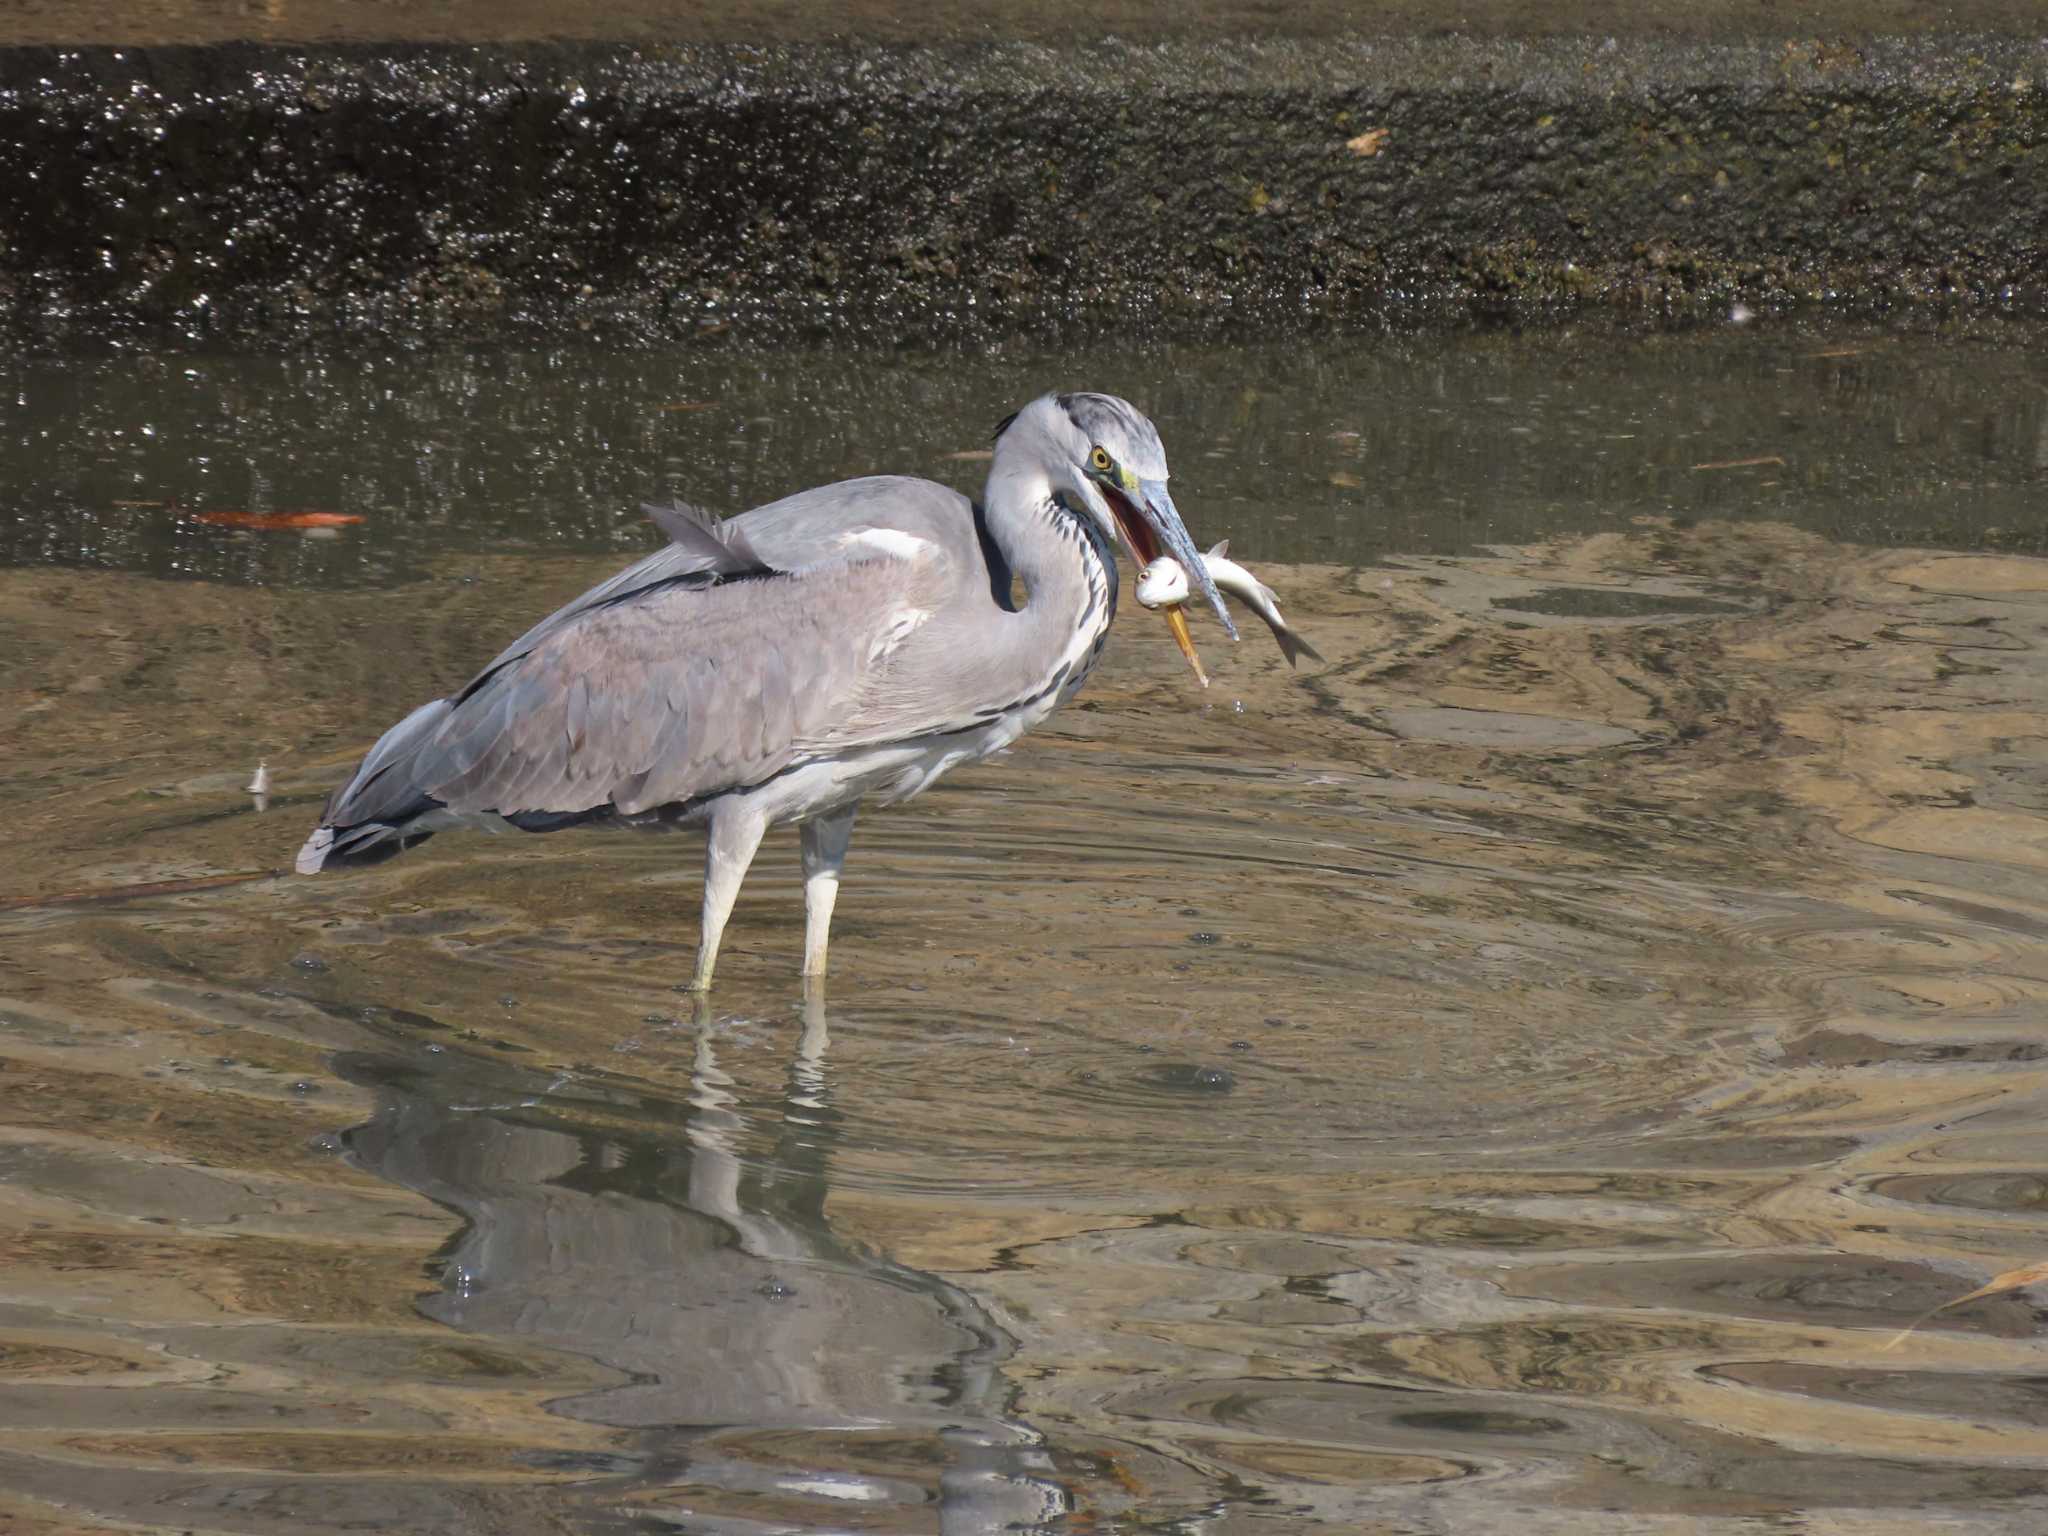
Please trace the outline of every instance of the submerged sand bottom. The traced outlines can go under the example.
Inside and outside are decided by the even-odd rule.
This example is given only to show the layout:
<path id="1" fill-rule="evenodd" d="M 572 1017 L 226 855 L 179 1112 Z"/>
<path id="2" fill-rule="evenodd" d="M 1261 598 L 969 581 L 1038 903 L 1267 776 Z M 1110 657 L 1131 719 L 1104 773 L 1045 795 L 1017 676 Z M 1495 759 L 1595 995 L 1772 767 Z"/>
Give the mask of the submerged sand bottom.
<path id="1" fill-rule="evenodd" d="M 1084 699 L 1008 755 L 858 828 L 824 995 L 801 995 L 794 838 L 773 840 L 741 900 L 708 1009 L 680 993 L 695 939 L 696 843 L 663 837 L 442 838 L 390 866 L 316 881 L 278 877 L 352 752 L 604 565 L 500 558 L 386 594 L 289 593 L 46 570 L 0 572 L 4 870 L 0 980 L 0 1525 L 27 1532 L 1004 1530 L 1731 1532 L 1794 1519 L 1825 1532 L 2023 1531 L 2048 1520 L 2048 1356 L 2025 1292 L 1912 1321 L 1998 1272 L 2048 1256 L 2048 896 L 2048 563 L 1852 547 L 1770 526 L 1640 526 L 1620 534 L 1372 569 L 1263 568 L 1330 668 L 1290 675 L 1263 635 L 1207 652 L 1216 687 L 1194 691 L 1160 624 L 1133 609 Z M 267 811 L 241 791 L 260 753 L 276 780 Z"/>

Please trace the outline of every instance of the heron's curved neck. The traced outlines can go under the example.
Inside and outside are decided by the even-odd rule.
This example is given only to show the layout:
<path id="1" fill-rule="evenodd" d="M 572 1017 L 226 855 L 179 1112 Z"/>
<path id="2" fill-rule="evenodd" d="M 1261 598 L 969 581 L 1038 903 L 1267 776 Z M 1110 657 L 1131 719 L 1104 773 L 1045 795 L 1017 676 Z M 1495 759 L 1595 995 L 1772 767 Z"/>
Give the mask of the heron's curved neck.
<path id="1" fill-rule="evenodd" d="M 1050 672 L 1101 636 L 1114 616 L 1119 580 L 1113 551 L 1090 519 L 1061 507 L 1043 470 L 1011 470 L 999 458 L 991 471 L 983 502 L 986 532 L 1008 570 L 991 570 L 1001 606 L 1008 606 L 1010 578 L 1020 579 L 1025 590 L 1015 612 L 1017 646 Z"/>

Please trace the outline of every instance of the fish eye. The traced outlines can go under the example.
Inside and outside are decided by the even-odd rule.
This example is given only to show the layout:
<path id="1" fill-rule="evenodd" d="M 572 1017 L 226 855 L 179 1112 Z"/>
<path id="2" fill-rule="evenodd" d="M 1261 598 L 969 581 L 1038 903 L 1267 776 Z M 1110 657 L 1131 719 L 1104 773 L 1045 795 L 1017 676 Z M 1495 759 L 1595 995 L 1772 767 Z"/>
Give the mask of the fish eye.
<path id="1" fill-rule="evenodd" d="M 1109 454 L 1099 445 L 1092 449 L 1089 462 L 1092 468 L 1099 472 L 1107 472 L 1111 468 L 1112 462 Z"/>

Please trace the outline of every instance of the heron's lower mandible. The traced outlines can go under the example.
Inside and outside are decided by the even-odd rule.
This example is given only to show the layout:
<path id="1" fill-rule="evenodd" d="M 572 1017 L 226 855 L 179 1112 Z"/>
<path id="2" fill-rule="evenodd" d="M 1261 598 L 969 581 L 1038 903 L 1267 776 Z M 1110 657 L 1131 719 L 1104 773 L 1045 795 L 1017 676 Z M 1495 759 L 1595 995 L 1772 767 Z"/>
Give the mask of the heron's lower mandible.
<path id="1" fill-rule="evenodd" d="M 1166 618 L 1177 644 L 1203 687 L 1209 686 L 1209 680 L 1194 648 L 1184 611 L 1191 589 L 1187 570 L 1174 557 L 1162 555 L 1146 565 L 1140 574 L 1136 589 L 1136 597 L 1141 606 L 1154 611 L 1164 609 Z"/>

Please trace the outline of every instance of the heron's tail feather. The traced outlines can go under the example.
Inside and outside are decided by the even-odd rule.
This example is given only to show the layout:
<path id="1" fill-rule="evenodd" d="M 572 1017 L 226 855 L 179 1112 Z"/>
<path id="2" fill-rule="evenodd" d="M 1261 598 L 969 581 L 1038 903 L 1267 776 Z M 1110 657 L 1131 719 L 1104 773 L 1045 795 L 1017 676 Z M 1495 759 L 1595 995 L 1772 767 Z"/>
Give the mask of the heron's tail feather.
<path id="1" fill-rule="evenodd" d="M 322 870 L 333 846 L 334 834 L 332 827 L 318 826 L 302 846 L 295 860 L 295 872 L 304 875 L 317 874 Z"/>
<path id="2" fill-rule="evenodd" d="M 346 782 L 329 797 L 320 824 L 307 839 L 294 862 L 297 873 L 314 874 L 326 868 L 379 863 L 432 835 L 437 828 L 427 820 L 444 805 L 413 777 L 416 755 L 449 713 L 450 703 L 443 698 L 419 707 L 380 738 Z"/>
<path id="3" fill-rule="evenodd" d="M 392 858 L 432 836 L 435 829 L 412 824 L 367 823 L 340 829 L 324 826 L 317 828 L 298 852 L 294 867 L 298 874 L 317 874 L 328 868 L 367 866 Z"/>

